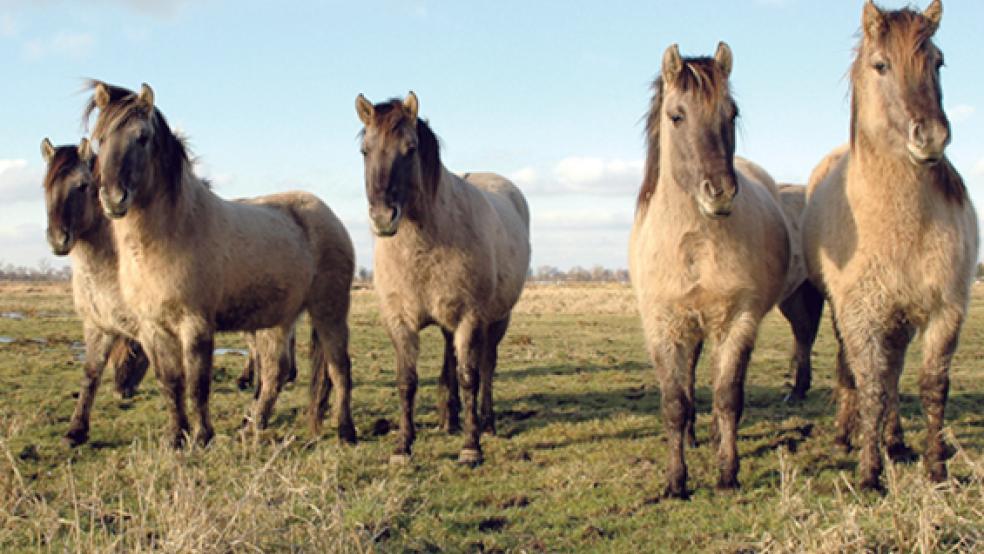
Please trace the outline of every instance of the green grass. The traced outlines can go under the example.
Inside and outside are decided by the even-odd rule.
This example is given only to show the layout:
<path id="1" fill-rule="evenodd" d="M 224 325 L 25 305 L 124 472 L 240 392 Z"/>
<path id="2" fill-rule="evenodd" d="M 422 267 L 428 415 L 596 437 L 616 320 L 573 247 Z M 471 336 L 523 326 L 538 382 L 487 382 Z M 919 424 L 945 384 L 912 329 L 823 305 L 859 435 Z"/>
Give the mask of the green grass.
<path id="1" fill-rule="evenodd" d="M 0 551 L 371 551 L 398 552 L 523 551 L 664 552 L 717 551 L 968 551 L 984 549 L 984 396 L 980 368 L 984 353 L 984 292 L 978 290 L 951 373 L 946 433 L 958 452 L 950 462 L 951 482 L 936 487 L 924 480 L 919 463 L 887 466 L 887 496 L 854 492 L 856 456 L 833 450 L 833 338 L 825 326 L 814 354 L 814 387 L 805 403 L 787 406 L 789 329 L 775 312 L 764 322 L 749 371 L 745 415 L 740 429 L 741 491 L 717 493 L 715 456 L 708 444 L 710 376 L 703 363 L 698 370 L 698 448 L 687 452 L 693 498 L 686 502 L 661 499 L 664 452 L 655 375 L 646 360 L 629 290 L 618 286 L 531 289 L 522 300 L 501 350 L 495 390 L 498 436 L 484 438 L 485 464 L 472 470 L 454 463 L 462 440 L 436 430 L 436 381 L 443 345 L 437 330 L 424 332 L 419 370 L 418 435 L 412 464 L 393 468 L 387 462 L 395 434 L 373 435 L 382 418 L 395 425 L 399 409 L 391 347 L 379 325 L 372 292 L 357 291 L 352 315 L 353 409 L 361 443 L 354 447 L 338 446 L 331 425 L 317 441 L 306 431 L 307 326 L 299 333 L 300 382 L 282 393 L 269 429 L 259 438 L 238 431 L 253 396 L 235 388 L 242 357 L 216 356 L 212 402 L 217 438 L 209 448 L 174 453 L 162 444 L 167 417 L 152 374 L 132 400 L 117 399 L 107 374 L 94 408 L 89 443 L 73 451 L 60 443 L 75 402 L 82 366 L 77 357 L 80 328 L 66 287 L 8 285 L 0 289 L 0 312 L 23 312 L 24 320 L 0 319 L 0 334 L 15 340 L 0 346 Z M 902 411 L 909 444 L 921 451 L 924 428 L 915 384 L 920 348 L 911 348 L 902 387 Z M 239 335 L 221 335 L 218 346 L 243 346 Z"/>

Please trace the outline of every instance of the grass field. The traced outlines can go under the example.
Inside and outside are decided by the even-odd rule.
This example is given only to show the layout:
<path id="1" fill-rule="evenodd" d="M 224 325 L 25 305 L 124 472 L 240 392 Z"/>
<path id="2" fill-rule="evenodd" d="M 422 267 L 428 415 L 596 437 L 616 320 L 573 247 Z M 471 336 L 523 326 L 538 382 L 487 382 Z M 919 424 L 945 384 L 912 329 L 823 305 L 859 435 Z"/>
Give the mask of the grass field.
<path id="1" fill-rule="evenodd" d="M 212 404 L 217 436 L 210 448 L 173 452 L 162 443 L 168 421 L 152 375 L 132 400 L 116 398 L 108 374 L 95 405 L 89 443 L 73 451 L 61 444 L 81 380 L 80 329 L 66 285 L 0 284 L 0 552 L 18 551 L 425 552 L 609 552 L 982 551 L 984 542 L 984 289 L 978 288 L 952 371 L 946 433 L 956 452 L 949 464 L 952 480 L 936 487 L 926 481 L 919 463 L 886 466 L 886 496 L 856 492 L 856 455 L 833 450 L 832 370 L 834 343 L 829 326 L 823 329 L 814 355 L 814 385 L 805 404 L 787 405 L 789 329 L 775 312 L 764 322 L 752 361 L 739 445 L 742 489 L 735 493 L 715 493 L 716 463 L 708 441 L 710 398 L 708 369 L 698 368 L 698 448 L 687 453 L 694 498 L 686 502 L 660 499 L 664 453 L 655 374 L 646 361 L 631 291 L 624 286 L 530 287 L 523 297 L 501 350 L 495 390 L 499 437 L 484 438 L 485 464 L 473 470 L 454 463 L 462 440 L 436 430 L 435 393 L 442 342 L 436 329 L 423 334 L 418 401 L 418 435 L 413 462 L 404 468 L 387 464 L 398 412 L 392 349 L 379 326 L 372 291 L 356 291 L 352 317 L 353 409 L 361 443 L 354 447 L 338 446 L 331 425 L 317 441 L 305 430 L 306 385 L 290 385 L 279 400 L 270 430 L 258 438 L 238 431 L 252 397 L 234 384 L 244 358 L 228 355 L 216 356 Z M 909 444 L 921 451 L 924 428 L 915 383 L 919 345 L 910 351 L 903 383 L 902 411 Z M 306 325 L 299 335 L 300 382 L 308 379 Z M 222 335 L 218 346 L 242 347 L 239 335 Z"/>

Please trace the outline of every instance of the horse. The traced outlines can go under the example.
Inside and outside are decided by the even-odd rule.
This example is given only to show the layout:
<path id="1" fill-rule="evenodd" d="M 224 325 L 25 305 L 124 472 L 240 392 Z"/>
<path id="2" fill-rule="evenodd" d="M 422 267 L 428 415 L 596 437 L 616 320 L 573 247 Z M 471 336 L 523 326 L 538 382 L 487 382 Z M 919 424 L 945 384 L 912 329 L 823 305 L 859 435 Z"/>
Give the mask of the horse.
<path id="1" fill-rule="evenodd" d="M 705 340 L 713 342 L 714 391 L 712 435 L 716 443 L 719 469 L 718 489 L 738 488 L 737 428 L 743 409 L 745 375 L 760 322 L 793 284 L 786 282 L 790 258 L 790 236 L 775 184 L 764 169 L 734 155 L 737 106 L 731 95 L 729 81 L 734 59 L 730 47 L 721 41 L 713 57 L 682 57 L 677 45 L 671 45 L 663 54 L 661 71 L 655 81 L 646 126 L 647 158 L 629 245 L 630 276 L 641 316 L 645 342 L 660 383 L 662 417 L 668 445 L 665 496 L 688 498 L 684 444 L 685 434 L 693 441 L 695 413 L 694 392 L 695 368 Z"/>
<path id="2" fill-rule="evenodd" d="M 62 440 L 70 447 L 80 446 L 88 440 L 91 410 L 105 366 L 113 367 L 117 391 L 126 399 L 133 396 L 148 367 L 148 359 L 139 343 L 132 339 L 136 336 L 136 320 L 123 302 L 118 283 L 116 250 L 109 221 L 102 215 L 99 205 L 96 182 L 92 172 L 94 157 L 88 140 L 83 139 L 79 145 L 54 146 L 46 137 L 41 144 L 41 151 L 47 167 L 43 183 L 47 220 L 46 238 L 53 253 L 58 256 L 70 256 L 72 260 L 72 285 L 74 306 L 82 322 L 85 348 L 85 364 L 82 385 L 69 427 Z"/>
<path id="3" fill-rule="evenodd" d="M 809 281 L 803 253 L 801 220 L 806 202 L 806 186 L 786 183 L 778 184 L 779 200 L 789 227 L 790 245 L 790 261 L 787 273 L 787 283 L 792 282 L 793 291 L 782 299 L 779 304 L 780 311 L 790 325 L 794 338 L 789 367 L 794 379 L 793 387 L 786 397 L 786 402 L 794 402 L 804 400 L 811 384 L 812 375 L 811 352 L 820 328 L 824 299 L 822 293 Z"/>
<path id="4" fill-rule="evenodd" d="M 87 139 L 83 139 L 78 146 L 70 145 L 55 147 L 47 138 L 42 141 L 41 151 L 48 168 L 44 181 L 45 198 L 48 218 L 47 239 L 55 256 L 71 255 L 73 266 L 72 280 L 74 304 L 82 322 L 86 348 L 85 375 L 70 428 L 63 439 L 67 445 L 74 447 L 87 442 L 91 409 L 105 366 L 114 367 L 116 389 L 123 398 L 131 398 L 149 367 L 149 361 L 143 349 L 135 339 L 138 331 L 134 316 L 122 298 L 119 285 L 117 252 L 110 221 L 103 215 L 98 196 L 98 177 L 94 173 L 96 158 Z M 275 352 L 264 330 L 247 334 L 248 356 L 258 366 L 265 352 Z M 284 356 L 289 354 L 293 365 L 293 339 Z"/>
<path id="5" fill-rule="evenodd" d="M 483 462 L 479 436 L 484 432 L 495 433 L 492 387 L 498 345 L 507 331 L 511 312 L 523 289 L 530 260 L 529 209 L 520 189 L 503 177 L 492 173 L 469 173 L 459 176 L 448 171 L 441 163 L 438 140 L 426 121 L 418 117 L 419 100 L 412 91 L 404 101 L 396 98 L 375 105 L 360 94 L 356 100 L 356 111 L 364 127 L 361 146 L 371 227 L 376 237 L 373 279 L 380 302 L 381 318 L 396 351 L 397 379 L 402 413 L 399 438 L 390 460 L 394 465 L 409 461 L 414 437 L 414 400 L 417 387 L 417 364 L 420 330 L 432 324 L 440 326 L 445 340 L 445 358 L 439 382 L 441 427 L 453 433 L 459 429 L 459 383 L 464 392 L 464 443 L 457 461 L 472 466 Z"/>
<path id="6" fill-rule="evenodd" d="M 881 490 L 883 432 L 890 457 L 908 453 L 897 417 L 898 385 L 907 347 L 918 330 L 922 337 L 922 364 L 919 374 L 920 398 L 927 425 L 923 465 L 929 479 L 938 482 L 947 478 L 942 427 L 949 388 L 949 368 L 967 312 L 979 244 L 976 214 L 963 181 L 944 153 L 951 139 L 949 122 L 943 109 L 940 73 L 944 55 L 932 40 L 942 19 L 942 2 L 933 0 L 923 12 L 909 8 L 895 11 L 883 10 L 870 1 L 863 8 L 861 38 L 851 70 L 851 116 L 849 145 L 830 154 L 814 172 L 804 216 L 804 246 L 811 280 L 824 292 L 832 307 L 836 334 L 843 354 L 837 365 L 839 397 L 836 443 L 849 450 L 854 418 L 861 436 L 860 487 Z"/>
<path id="7" fill-rule="evenodd" d="M 267 329 L 274 348 L 263 355 L 260 396 L 255 403 L 253 425 L 263 428 L 289 369 L 283 352 L 291 329 L 301 312 L 307 310 L 312 324 L 312 374 L 309 419 L 312 434 L 318 435 L 330 390 L 334 388 L 334 407 L 339 440 L 353 444 L 357 437 L 351 416 L 351 364 L 348 352 L 350 292 L 354 271 L 354 248 L 347 232 L 333 212 L 318 198 L 305 192 L 289 192 L 231 202 L 218 197 L 203 180 L 194 175 L 188 151 L 155 104 L 153 90 L 144 83 L 139 93 L 94 80 L 86 117 L 99 110 L 92 136 L 99 142 L 100 202 L 112 225 L 120 258 L 119 278 L 122 295 L 137 317 L 140 341 L 146 348 L 169 403 L 173 446 L 180 448 L 190 427 L 184 409 L 185 385 L 189 386 L 198 422 L 193 439 L 205 446 L 214 434 L 208 409 L 214 337 L 216 331 Z"/>

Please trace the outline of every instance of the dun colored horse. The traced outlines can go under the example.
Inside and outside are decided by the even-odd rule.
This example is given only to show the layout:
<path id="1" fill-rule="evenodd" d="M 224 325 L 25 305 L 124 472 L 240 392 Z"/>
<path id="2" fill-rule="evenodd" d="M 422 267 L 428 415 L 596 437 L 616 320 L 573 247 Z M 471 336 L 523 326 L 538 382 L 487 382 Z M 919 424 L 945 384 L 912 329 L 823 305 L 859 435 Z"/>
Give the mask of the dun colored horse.
<path id="1" fill-rule="evenodd" d="M 145 84 L 139 93 L 97 82 L 87 111 L 100 110 L 92 137 L 99 141 L 100 201 L 111 220 L 120 257 L 120 285 L 123 297 L 137 318 L 140 342 L 145 346 L 168 398 L 175 446 L 180 446 L 189 427 L 184 408 L 185 385 L 189 385 L 198 423 L 194 439 L 205 445 L 214 434 L 208 408 L 215 331 L 264 329 L 277 335 L 262 365 L 261 392 L 255 408 L 254 424 L 263 427 L 288 370 L 284 350 L 291 329 L 301 311 L 308 310 L 312 324 L 312 367 L 311 427 L 317 433 L 332 384 L 335 388 L 335 408 L 340 440 L 356 441 L 350 410 L 351 385 L 347 319 L 354 268 L 353 246 L 346 230 L 327 206 L 313 195 L 301 192 L 284 193 L 249 200 L 225 201 L 213 193 L 207 184 L 193 174 L 189 156 L 181 139 L 172 133 L 162 113 L 155 107 L 153 91 Z"/>
<path id="2" fill-rule="evenodd" d="M 63 440 L 70 446 L 79 446 L 88 440 L 91 409 L 106 365 L 114 367 L 118 392 L 125 397 L 132 396 L 147 370 L 148 360 L 139 344 L 131 339 L 137 335 L 135 319 L 123 302 L 118 283 L 116 249 L 109 221 L 102 214 L 99 206 L 97 184 L 92 172 L 94 158 L 88 141 L 84 138 L 80 145 L 54 146 L 47 138 L 42 141 L 41 150 L 47 165 L 47 172 L 43 182 L 47 215 L 47 239 L 54 254 L 60 256 L 70 255 L 73 263 L 72 285 L 75 308 L 82 322 L 85 347 L 85 365 L 82 386 L 68 431 Z"/>
<path id="3" fill-rule="evenodd" d="M 943 56 L 932 40 L 942 18 L 942 2 L 935 0 L 921 13 L 911 9 L 884 11 L 869 1 L 863 8 L 861 40 L 851 72 L 852 99 L 851 144 L 827 157 L 813 174 L 804 221 L 804 244 L 811 278 L 829 298 L 843 357 L 838 366 L 839 405 L 837 442 L 849 448 L 853 423 L 857 417 L 862 443 L 860 473 L 862 488 L 881 488 L 883 432 L 891 457 L 907 453 L 897 415 L 898 384 L 907 347 L 917 331 L 921 334 L 923 363 L 919 375 L 920 396 L 927 423 L 924 465 L 931 480 L 940 481 L 947 477 L 942 427 L 949 386 L 949 368 L 967 310 L 978 249 L 977 218 L 962 179 L 944 155 L 951 131 L 943 109 L 940 76 Z"/>
<path id="4" fill-rule="evenodd" d="M 717 443 L 720 488 L 738 487 L 737 429 L 743 408 L 745 375 L 761 318 L 783 297 L 790 258 L 790 240 L 775 184 L 764 170 L 734 156 L 737 107 L 728 89 L 733 57 L 730 48 L 721 42 L 714 57 L 682 58 L 676 44 L 665 50 L 660 77 L 656 79 L 647 125 L 648 155 L 630 242 L 630 272 L 642 319 L 645 341 L 660 382 L 664 428 L 667 435 L 667 496 L 687 498 L 687 470 L 684 458 L 685 435 L 694 436 L 694 370 L 705 339 L 713 342 L 713 433 Z"/>
<path id="5" fill-rule="evenodd" d="M 420 330 L 434 323 L 441 327 L 445 340 L 445 360 L 440 377 L 442 426 L 452 433 L 458 429 L 459 382 L 464 391 L 465 439 L 458 461 L 468 464 L 481 463 L 480 432 L 495 432 L 491 390 L 499 343 L 506 333 L 512 308 L 521 294 L 530 260 L 529 211 L 522 193 L 507 179 L 491 173 L 470 173 L 460 177 L 447 171 L 441 163 L 437 138 L 424 120 L 418 118 L 418 99 L 412 91 L 405 100 L 395 99 L 374 105 L 360 94 L 355 105 L 364 127 L 362 149 L 365 166 L 365 182 L 372 228 L 378 238 L 375 243 L 374 284 L 380 298 L 382 319 L 396 350 L 397 376 L 402 412 L 400 434 L 391 462 L 404 463 L 409 459 L 414 438 L 414 410 Z M 481 410 L 477 405 L 481 389 Z"/>

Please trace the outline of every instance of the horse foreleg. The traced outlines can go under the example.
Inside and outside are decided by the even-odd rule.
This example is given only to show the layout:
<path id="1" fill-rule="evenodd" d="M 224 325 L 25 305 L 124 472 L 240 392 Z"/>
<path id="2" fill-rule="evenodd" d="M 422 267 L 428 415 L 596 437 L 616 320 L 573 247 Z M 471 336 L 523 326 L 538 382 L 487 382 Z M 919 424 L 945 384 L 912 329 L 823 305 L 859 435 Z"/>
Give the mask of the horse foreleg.
<path id="1" fill-rule="evenodd" d="M 88 440 L 88 435 L 91 410 L 101 379 L 102 374 L 115 341 L 124 339 L 117 336 L 104 333 L 86 325 L 83 330 L 86 348 L 84 373 L 81 389 L 71 421 L 69 428 L 63 439 L 67 445 L 73 447 L 81 445 Z"/>
<path id="2" fill-rule="evenodd" d="M 116 342 L 111 351 L 108 363 L 114 370 L 114 378 L 116 389 L 121 398 L 126 399 L 132 398 L 145 375 L 149 365 L 147 357 L 139 343 L 133 340 L 120 338 Z"/>
<path id="3" fill-rule="evenodd" d="M 666 480 L 664 496 L 684 499 L 689 497 L 687 486 L 688 477 L 684 454 L 686 429 L 692 410 L 691 398 L 688 392 L 688 379 L 685 374 L 689 371 L 688 362 L 695 349 L 694 345 L 664 344 L 649 344 L 652 360 L 660 385 L 662 422 L 667 441 Z M 661 337 L 659 333 L 649 335 Z"/>
<path id="4" fill-rule="evenodd" d="M 161 329 L 150 329 L 141 333 L 140 340 L 150 360 L 150 364 L 154 370 L 159 382 L 160 388 L 172 421 L 170 432 L 171 436 L 171 443 L 173 448 L 180 448 L 184 445 L 186 436 L 191 431 L 185 411 L 185 378 L 180 345 L 174 336 Z"/>
<path id="5" fill-rule="evenodd" d="M 443 364 L 438 382 L 438 414 L 440 427 L 450 434 L 455 434 L 461 431 L 460 418 L 461 403 L 457 375 L 457 362 L 455 354 L 454 339 L 453 334 L 442 329 L 445 344 Z"/>
<path id="6" fill-rule="evenodd" d="M 195 433 L 195 441 L 201 446 L 206 446 L 214 436 L 214 430 L 210 421 L 209 402 L 214 346 L 213 331 L 206 326 L 195 320 L 183 322 L 180 330 L 181 340 L 182 358 L 196 416 L 199 421 Z"/>
<path id="7" fill-rule="evenodd" d="M 463 464 L 476 465 L 483 461 L 480 439 L 481 430 L 479 422 L 478 406 L 479 372 L 483 354 L 483 348 L 487 330 L 476 321 L 467 318 L 460 323 L 454 334 L 456 354 L 458 365 L 458 377 L 460 385 L 464 391 L 463 405 L 465 418 L 464 425 L 464 443 L 459 455 L 458 461 Z"/>
<path id="8" fill-rule="evenodd" d="M 400 397 L 401 410 L 400 433 L 398 437 L 396 446 L 390 458 L 390 464 L 402 464 L 407 462 L 411 456 L 413 443 L 415 439 L 414 405 L 416 391 L 418 383 L 416 365 L 419 352 L 419 334 L 401 323 L 394 323 L 389 328 L 389 333 L 396 352 L 397 376 L 397 384 Z"/>
<path id="9" fill-rule="evenodd" d="M 722 339 L 718 343 L 715 357 L 716 367 L 714 380 L 713 417 L 717 424 L 719 436 L 717 458 L 718 456 L 719 476 L 717 485 L 719 489 L 738 489 L 739 458 L 737 448 L 737 438 L 738 426 L 743 412 L 745 380 L 747 368 L 754 343 L 758 323 L 753 314 L 744 313 L 732 324 Z"/>
<path id="10" fill-rule="evenodd" d="M 956 349 L 963 316 L 961 312 L 953 310 L 949 312 L 933 315 L 923 333 L 923 364 L 919 375 L 920 397 L 927 424 L 926 440 L 923 463 L 928 476 L 932 481 L 941 482 L 947 478 L 946 460 L 947 454 L 942 435 L 945 407 L 949 389 L 949 371 L 952 358 Z"/>

